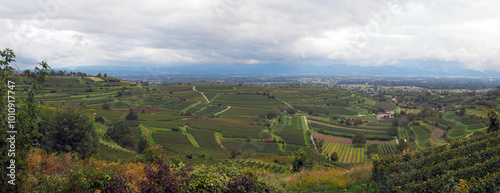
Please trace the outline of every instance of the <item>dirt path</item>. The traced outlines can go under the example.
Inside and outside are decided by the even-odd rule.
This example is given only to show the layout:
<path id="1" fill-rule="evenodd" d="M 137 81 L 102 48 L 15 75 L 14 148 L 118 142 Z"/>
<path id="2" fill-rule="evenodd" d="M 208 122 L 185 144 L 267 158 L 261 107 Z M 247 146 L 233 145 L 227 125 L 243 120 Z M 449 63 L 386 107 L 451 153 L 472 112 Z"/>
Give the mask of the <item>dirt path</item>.
<path id="1" fill-rule="evenodd" d="M 222 149 L 223 148 L 225 150 L 227 150 L 223 145 L 221 142 L 220 138 L 217 136 L 216 137 L 216 138 L 218 142 Z"/>
<path id="2" fill-rule="evenodd" d="M 319 154 L 319 150 L 318 152 L 317 147 L 316 145 L 313 138 L 313 134 L 311 134 L 310 138 L 312 143 L 313 143 L 315 151 Z M 304 118 L 307 130 L 310 130 L 308 124 L 306 116 L 303 116 L 303 118 Z"/>
<path id="3" fill-rule="evenodd" d="M 321 139 L 325 140 L 323 141 L 331 142 L 348 144 L 352 144 L 352 140 L 350 139 L 343 138 L 330 136 L 317 133 L 313 133 L 312 135 L 316 138 Z M 375 144 L 396 144 L 396 142 L 392 142 L 374 141 L 367 141 L 366 145 Z"/>
<path id="4" fill-rule="evenodd" d="M 216 116 L 230 109 L 232 107 L 228 106 L 229 107 L 219 112 L 214 114 L 214 116 Z"/>
<path id="5" fill-rule="evenodd" d="M 201 92 L 195 89 L 195 86 L 193 86 L 193 91 L 200 93 L 205 99 L 207 102 L 207 103 L 211 103 L 210 102 L 206 96 Z"/>

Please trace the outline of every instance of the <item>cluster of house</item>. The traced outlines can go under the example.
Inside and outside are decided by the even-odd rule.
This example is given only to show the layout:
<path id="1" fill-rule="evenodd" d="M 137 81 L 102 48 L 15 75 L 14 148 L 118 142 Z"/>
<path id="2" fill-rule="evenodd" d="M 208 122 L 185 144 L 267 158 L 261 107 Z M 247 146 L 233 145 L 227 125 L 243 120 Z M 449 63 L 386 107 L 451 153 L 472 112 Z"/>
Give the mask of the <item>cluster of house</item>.
<path id="1" fill-rule="evenodd" d="M 386 111 L 386 114 L 379 114 L 377 115 L 377 119 L 383 119 L 394 118 L 394 111 Z"/>

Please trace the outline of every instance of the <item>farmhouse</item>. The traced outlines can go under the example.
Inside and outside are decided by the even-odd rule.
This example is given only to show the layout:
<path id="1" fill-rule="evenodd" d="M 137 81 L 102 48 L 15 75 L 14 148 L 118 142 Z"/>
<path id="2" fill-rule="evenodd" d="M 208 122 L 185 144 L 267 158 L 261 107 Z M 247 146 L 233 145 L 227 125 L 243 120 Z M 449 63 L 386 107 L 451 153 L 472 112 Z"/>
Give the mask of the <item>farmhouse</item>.
<path id="1" fill-rule="evenodd" d="M 393 114 L 378 114 L 377 117 L 377 119 L 382 119 L 393 118 Z"/>

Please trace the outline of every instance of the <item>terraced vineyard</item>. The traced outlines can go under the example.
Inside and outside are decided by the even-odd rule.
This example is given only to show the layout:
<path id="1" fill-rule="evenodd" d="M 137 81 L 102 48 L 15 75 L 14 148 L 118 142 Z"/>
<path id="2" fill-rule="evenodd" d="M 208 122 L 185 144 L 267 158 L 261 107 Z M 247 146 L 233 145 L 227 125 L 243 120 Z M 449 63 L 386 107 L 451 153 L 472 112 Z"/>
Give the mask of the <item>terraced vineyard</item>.
<path id="1" fill-rule="evenodd" d="M 155 142 L 160 145 L 167 150 L 178 153 L 184 153 L 182 154 L 189 152 L 194 153 L 199 152 L 198 148 L 193 146 L 190 142 L 186 135 L 175 134 L 161 133 L 156 132 L 152 134 L 152 135 Z"/>
<path id="2" fill-rule="evenodd" d="M 276 134 L 283 138 L 288 144 L 303 145 L 305 144 L 304 135 L 302 130 L 295 129 L 289 128 L 288 127 L 286 128 L 276 129 L 275 135 Z"/>
<path id="3" fill-rule="evenodd" d="M 277 173 L 285 173 L 289 172 L 289 168 L 286 166 L 278 164 L 273 163 L 263 162 L 248 160 L 237 160 L 237 162 L 235 162 L 241 166 L 258 169 L 262 169 L 270 172 Z"/>
<path id="4" fill-rule="evenodd" d="M 380 156 L 383 156 L 396 154 L 397 150 L 397 145 L 395 144 L 380 144 L 380 145 L 382 152 L 380 152 Z"/>
<path id="5" fill-rule="evenodd" d="M 131 127 L 130 129 L 132 132 L 132 136 L 136 138 L 136 139 L 140 139 L 142 136 L 142 131 L 140 127 Z"/>
<path id="6" fill-rule="evenodd" d="M 228 150 L 236 150 L 241 152 L 242 153 L 253 153 L 258 152 L 263 153 L 278 154 L 282 154 L 285 152 L 282 152 L 279 148 L 279 144 L 262 142 L 258 142 L 252 141 L 253 142 L 241 141 L 234 141 L 224 140 L 220 143 Z"/>
<path id="7" fill-rule="evenodd" d="M 365 135 L 367 139 L 372 140 L 385 140 L 389 141 L 394 139 L 388 136 L 386 131 L 372 129 L 356 128 L 336 125 L 324 123 L 312 120 L 310 122 L 313 129 L 321 133 L 329 135 L 351 138 L 355 133 L 359 132 Z"/>
<path id="8" fill-rule="evenodd" d="M 333 152 L 337 152 L 339 158 L 338 162 L 341 163 L 358 163 L 367 161 L 367 157 L 365 155 L 366 147 L 355 147 L 351 144 L 347 144 L 330 142 L 325 142 L 323 146 L 323 150 L 322 155 L 328 156 L 332 154 Z"/>
<path id="9" fill-rule="evenodd" d="M 214 106 L 209 106 L 203 110 L 200 111 L 195 114 L 200 117 L 207 116 L 211 116 L 227 108 L 226 106 L 222 106 L 212 105 Z"/>
<path id="10" fill-rule="evenodd" d="M 405 190 L 411 190 L 415 192 L 443 192 L 454 191 L 493 192 L 498 191 L 498 185 L 500 182 L 500 132 L 488 133 L 471 139 L 461 140 L 447 144 L 407 153 L 401 156 L 396 155 L 384 157 L 374 162 L 373 175 L 376 182 L 380 184 L 381 191 L 386 192 L 401 192 Z"/>
<path id="11" fill-rule="evenodd" d="M 194 129 L 189 129 L 188 131 L 196 140 L 200 146 L 200 147 L 212 150 L 223 150 L 216 140 L 215 136 L 215 132 L 210 130 Z"/>

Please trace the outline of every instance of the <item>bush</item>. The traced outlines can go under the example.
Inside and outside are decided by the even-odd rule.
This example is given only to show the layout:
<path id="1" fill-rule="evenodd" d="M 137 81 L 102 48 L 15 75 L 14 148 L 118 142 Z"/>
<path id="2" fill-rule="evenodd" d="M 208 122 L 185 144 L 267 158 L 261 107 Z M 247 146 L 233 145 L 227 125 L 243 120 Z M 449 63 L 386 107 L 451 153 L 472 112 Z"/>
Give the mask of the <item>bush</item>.
<path id="1" fill-rule="evenodd" d="M 329 159 L 334 162 L 336 162 L 338 159 L 339 158 L 337 152 L 334 152 L 330 154 Z"/>
<path id="2" fill-rule="evenodd" d="M 101 124 L 105 123 L 104 117 L 102 116 L 96 116 L 95 118 L 95 122 L 100 122 Z"/>
<path id="3" fill-rule="evenodd" d="M 133 110 L 134 109 L 129 109 L 129 113 L 127 114 L 125 118 L 128 120 L 137 120 L 138 118 L 137 112 L 136 114 Z"/>
<path id="4" fill-rule="evenodd" d="M 106 110 L 110 110 L 110 104 L 109 103 L 105 103 L 101 105 L 102 109 Z"/>
<path id="5" fill-rule="evenodd" d="M 50 152 L 56 151 L 71 152 L 77 152 L 83 157 L 87 157 L 96 152 L 99 138 L 96 131 L 93 126 L 91 118 L 85 113 L 81 107 L 76 107 L 66 106 L 62 108 L 54 111 L 50 110 L 46 110 L 46 112 L 42 113 L 42 120 L 39 126 L 39 131 L 42 136 L 41 143 L 42 148 Z"/>
<path id="6" fill-rule="evenodd" d="M 297 172 L 301 171 L 302 169 L 310 164 L 311 160 L 310 160 L 308 155 L 305 150 L 301 148 L 301 149 L 295 152 L 293 152 L 294 159 L 292 163 L 292 171 Z"/>
<path id="7" fill-rule="evenodd" d="M 143 153 L 146 149 L 150 147 L 150 144 L 148 140 L 144 137 L 140 138 L 142 139 L 139 139 L 137 147 L 137 151 L 139 154 Z"/>
<path id="8" fill-rule="evenodd" d="M 355 133 L 354 137 L 352 139 L 352 143 L 356 146 L 364 146 L 362 145 L 366 144 L 366 138 L 363 134 L 358 132 L 359 133 Z"/>
<path id="9" fill-rule="evenodd" d="M 120 146 L 130 149 L 134 148 L 136 144 L 135 138 L 130 134 L 126 134 L 128 135 L 125 135 L 117 140 L 117 142 Z"/>

